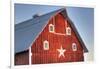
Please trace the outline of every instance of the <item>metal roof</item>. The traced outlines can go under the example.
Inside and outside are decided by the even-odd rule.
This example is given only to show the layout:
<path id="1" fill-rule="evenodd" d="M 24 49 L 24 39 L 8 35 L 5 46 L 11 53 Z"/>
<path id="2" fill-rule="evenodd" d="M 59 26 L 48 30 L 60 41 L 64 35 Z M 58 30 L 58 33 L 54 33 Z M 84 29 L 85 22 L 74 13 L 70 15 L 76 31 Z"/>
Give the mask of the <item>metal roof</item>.
<path id="1" fill-rule="evenodd" d="M 18 24 L 15 24 L 15 53 L 23 52 L 24 51 L 28 50 L 31 45 L 35 40 L 41 32 L 45 27 L 47 24 L 50 18 L 59 12 L 61 12 L 71 24 L 72 27 L 76 33 L 76 34 L 80 41 L 83 47 L 85 52 L 88 52 L 87 48 L 86 48 L 84 43 L 83 42 L 76 29 L 74 25 L 67 15 L 66 9 L 62 8 L 62 9 L 57 10 L 44 15 L 34 18 L 28 20 Z"/>

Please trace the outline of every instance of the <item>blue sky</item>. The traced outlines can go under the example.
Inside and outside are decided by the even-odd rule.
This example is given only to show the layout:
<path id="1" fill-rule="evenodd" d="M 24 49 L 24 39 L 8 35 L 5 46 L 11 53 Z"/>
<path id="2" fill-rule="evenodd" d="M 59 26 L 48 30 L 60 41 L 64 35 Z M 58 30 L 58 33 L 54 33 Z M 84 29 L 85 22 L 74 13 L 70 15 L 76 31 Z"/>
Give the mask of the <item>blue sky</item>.
<path id="1" fill-rule="evenodd" d="M 77 29 L 85 44 L 88 49 L 90 54 L 92 55 L 89 56 L 89 60 L 93 60 L 94 45 L 94 9 L 92 8 L 75 7 L 71 7 L 67 6 L 68 7 L 65 7 L 67 11 L 68 15 L 73 22 Z M 17 24 L 21 22 L 32 18 L 33 15 L 37 13 L 45 14 L 61 8 L 63 8 L 63 6 L 55 6 L 41 5 L 24 4 L 15 4 L 15 24 Z"/>

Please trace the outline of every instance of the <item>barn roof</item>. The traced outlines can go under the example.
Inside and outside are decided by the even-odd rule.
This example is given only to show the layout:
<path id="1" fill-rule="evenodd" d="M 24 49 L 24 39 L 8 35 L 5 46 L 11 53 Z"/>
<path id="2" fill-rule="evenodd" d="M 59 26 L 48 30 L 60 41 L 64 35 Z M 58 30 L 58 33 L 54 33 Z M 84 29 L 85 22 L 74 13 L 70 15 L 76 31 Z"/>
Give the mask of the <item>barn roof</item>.
<path id="1" fill-rule="evenodd" d="M 62 13 L 64 16 L 69 22 L 72 28 L 75 32 L 75 33 L 79 40 L 81 44 L 84 49 L 84 52 L 88 52 L 88 51 L 85 45 L 77 31 L 73 23 L 68 16 L 65 8 L 61 8 L 61 9 L 54 11 L 44 15 L 38 16 L 35 18 L 30 19 L 26 21 L 16 24 L 15 25 L 15 53 L 18 53 L 28 50 L 31 45 L 35 40 L 41 32 L 45 27 L 50 19 L 52 17 L 56 14 L 58 13 Z"/>

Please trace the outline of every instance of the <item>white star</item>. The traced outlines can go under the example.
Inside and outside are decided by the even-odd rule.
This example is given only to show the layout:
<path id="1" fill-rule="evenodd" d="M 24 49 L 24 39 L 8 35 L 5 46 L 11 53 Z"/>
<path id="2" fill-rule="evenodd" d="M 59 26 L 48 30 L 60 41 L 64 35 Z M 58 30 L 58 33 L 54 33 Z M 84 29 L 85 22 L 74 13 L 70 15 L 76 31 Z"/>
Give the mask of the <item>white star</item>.
<path id="1" fill-rule="evenodd" d="M 56 50 L 60 53 L 59 56 L 60 58 L 61 56 L 65 57 L 64 54 L 64 53 L 66 50 L 62 48 L 62 45 L 61 48 Z"/>

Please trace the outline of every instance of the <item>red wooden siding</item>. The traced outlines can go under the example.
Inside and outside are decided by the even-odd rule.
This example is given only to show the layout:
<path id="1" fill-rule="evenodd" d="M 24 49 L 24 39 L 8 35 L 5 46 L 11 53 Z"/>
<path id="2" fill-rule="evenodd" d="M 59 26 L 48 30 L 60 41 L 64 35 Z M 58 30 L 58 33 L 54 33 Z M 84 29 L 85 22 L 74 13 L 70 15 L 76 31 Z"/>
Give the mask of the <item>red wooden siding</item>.
<path id="1" fill-rule="evenodd" d="M 24 51 L 26 52 L 19 53 L 15 55 L 15 65 L 28 65 L 29 63 L 29 52 L 28 51 Z"/>
<path id="2" fill-rule="evenodd" d="M 66 19 L 66 23 L 65 24 L 65 19 L 60 13 L 55 16 L 56 17 L 51 18 L 49 22 L 45 28 L 41 33 L 37 39 L 35 41 L 32 46 L 32 64 L 36 64 L 47 63 L 51 63 L 66 62 L 71 62 L 80 61 L 84 61 L 83 50 L 83 49 L 77 37 L 76 36 L 76 35 L 72 28 L 71 29 L 71 35 L 66 35 L 66 27 L 70 27 L 70 25 L 68 21 Z M 59 51 L 58 53 L 57 49 L 60 49 L 62 45 L 63 49 L 66 49 L 65 54 L 64 52 L 65 58 L 62 56 L 60 58 L 58 57 L 59 55 Z M 44 50 L 43 47 L 43 41 L 45 41 L 45 40 L 49 41 L 49 50 Z M 49 24 L 51 24 L 55 25 L 55 33 L 50 33 L 49 30 Z M 75 52 L 72 51 L 72 43 L 76 43 L 77 47 L 77 51 Z M 60 33 L 62 35 L 57 35 Z"/>
<path id="3" fill-rule="evenodd" d="M 65 34 L 66 33 L 65 26 L 66 26 L 64 17 L 62 15 L 58 14 L 55 16 L 55 31 L 56 33 L 60 33 Z"/>

